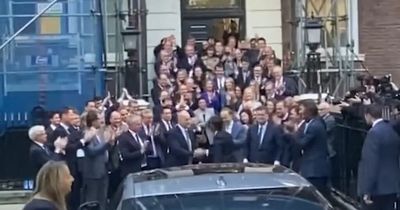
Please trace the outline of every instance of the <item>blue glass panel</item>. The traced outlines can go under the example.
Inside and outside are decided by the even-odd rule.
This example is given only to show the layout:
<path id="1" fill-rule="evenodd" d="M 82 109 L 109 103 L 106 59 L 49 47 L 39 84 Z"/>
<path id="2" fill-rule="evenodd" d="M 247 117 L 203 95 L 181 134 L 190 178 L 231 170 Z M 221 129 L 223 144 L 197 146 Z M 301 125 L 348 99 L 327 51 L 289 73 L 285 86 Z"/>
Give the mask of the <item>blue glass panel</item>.
<path id="1" fill-rule="evenodd" d="M 26 33 L 20 35 L 0 53 L 0 116 L 5 113 L 23 113 L 28 112 L 37 105 L 42 105 L 49 109 L 59 109 L 67 104 L 81 109 L 86 100 L 93 98 L 96 92 L 104 87 L 104 81 L 96 78 L 104 78 L 101 73 L 94 74 L 92 66 L 100 67 L 101 50 L 99 39 L 97 17 L 91 16 L 91 1 L 76 0 L 64 2 L 63 9 L 64 14 L 74 14 L 74 17 L 62 17 L 62 34 L 50 35 L 42 35 L 38 33 L 39 20 L 34 22 Z M 36 5 L 31 3 L 21 4 L 22 0 L 18 4 L 18 6 L 13 7 L 13 11 L 8 11 L 8 9 L 0 8 L 0 34 L 1 43 L 11 36 L 8 28 L 12 27 L 12 31 L 17 31 L 22 25 L 29 21 L 32 17 L 21 18 L 14 15 L 32 15 L 36 13 Z M 10 6 L 10 0 L 0 0 L 0 6 Z M 80 13 L 84 16 L 75 16 Z M 37 0 L 29 0 L 34 3 Z"/>
<path id="2" fill-rule="evenodd" d="M 28 4 L 13 4 L 12 9 L 12 14 L 17 15 L 32 15 L 36 14 L 36 4 L 26 3 Z M 24 26 L 31 18 L 32 17 L 15 17 L 13 21 L 14 22 L 13 27 L 14 27 L 14 31 L 16 31 Z M 21 33 L 23 34 L 35 34 L 37 29 L 37 28 L 36 24 L 32 24 Z"/>

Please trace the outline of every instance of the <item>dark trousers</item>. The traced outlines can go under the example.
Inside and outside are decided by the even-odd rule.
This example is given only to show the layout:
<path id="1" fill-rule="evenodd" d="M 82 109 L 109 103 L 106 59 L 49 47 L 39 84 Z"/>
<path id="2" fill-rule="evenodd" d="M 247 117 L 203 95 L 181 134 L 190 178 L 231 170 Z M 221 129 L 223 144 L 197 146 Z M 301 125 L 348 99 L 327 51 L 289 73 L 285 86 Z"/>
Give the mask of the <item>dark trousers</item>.
<path id="1" fill-rule="evenodd" d="M 122 180 L 121 176 L 121 172 L 120 169 L 117 169 L 113 171 L 109 174 L 109 180 L 108 197 L 110 199 L 112 199 Z"/>
<path id="2" fill-rule="evenodd" d="M 107 176 L 97 179 L 89 179 L 85 178 L 84 181 L 84 188 L 85 202 L 95 201 L 99 202 L 100 206 L 100 210 L 104 210 L 106 209 L 107 201 L 108 179 L 108 175 L 105 175 Z"/>
<path id="3" fill-rule="evenodd" d="M 394 210 L 394 204 L 396 201 L 396 194 L 388 194 L 390 195 L 371 196 L 372 204 L 365 204 L 363 200 L 362 201 L 362 210 Z"/>
<path id="4" fill-rule="evenodd" d="M 81 203 L 81 195 L 82 179 L 80 175 L 81 174 L 78 174 L 73 176 L 74 178 L 74 182 L 72 183 L 71 190 L 70 194 L 67 196 L 67 200 L 68 210 L 77 210 L 79 206 Z"/>

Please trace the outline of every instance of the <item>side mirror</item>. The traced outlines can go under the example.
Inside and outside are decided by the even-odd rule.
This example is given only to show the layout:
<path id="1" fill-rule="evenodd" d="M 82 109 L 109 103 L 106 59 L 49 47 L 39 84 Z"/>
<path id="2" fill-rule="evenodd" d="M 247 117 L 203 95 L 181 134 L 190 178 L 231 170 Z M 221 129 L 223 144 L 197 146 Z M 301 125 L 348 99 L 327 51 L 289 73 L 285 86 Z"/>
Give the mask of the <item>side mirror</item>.
<path id="1" fill-rule="evenodd" d="M 100 206 L 99 202 L 95 201 L 89 201 L 91 202 L 86 202 L 82 204 L 79 206 L 79 210 L 100 210 Z"/>

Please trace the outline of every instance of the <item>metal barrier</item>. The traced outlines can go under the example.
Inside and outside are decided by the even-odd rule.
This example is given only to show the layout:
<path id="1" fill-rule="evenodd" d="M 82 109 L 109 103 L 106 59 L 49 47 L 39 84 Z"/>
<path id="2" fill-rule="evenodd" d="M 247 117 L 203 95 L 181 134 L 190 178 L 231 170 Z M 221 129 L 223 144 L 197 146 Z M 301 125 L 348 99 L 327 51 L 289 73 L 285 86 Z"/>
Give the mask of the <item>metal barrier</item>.
<path id="1" fill-rule="evenodd" d="M 333 143 L 333 146 L 336 152 L 336 156 L 332 158 L 332 184 L 335 188 L 349 196 L 353 198 L 353 199 L 357 199 L 357 177 L 358 165 L 361 155 L 362 146 L 367 132 L 367 125 L 363 122 L 358 120 L 354 120 L 344 119 L 337 118 L 337 125 L 334 132 L 335 139 Z"/>

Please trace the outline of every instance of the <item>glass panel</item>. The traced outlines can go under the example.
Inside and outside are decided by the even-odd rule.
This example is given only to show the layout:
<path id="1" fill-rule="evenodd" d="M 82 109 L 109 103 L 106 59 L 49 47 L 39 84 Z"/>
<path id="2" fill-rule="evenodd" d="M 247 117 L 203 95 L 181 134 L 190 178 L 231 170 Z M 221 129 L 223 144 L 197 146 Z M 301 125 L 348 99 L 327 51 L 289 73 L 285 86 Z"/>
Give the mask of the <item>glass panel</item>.
<path id="1" fill-rule="evenodd" d="M 282 209 L 283 205 L 285 209 L 308 210 L 322 210 L 326 209 L 330 210 L 326 202 L 309 188 L 300 188 L 295 187 L 291 188 L 283 188 L 259 190 L 244 190 L 197 193 L 190 193 L 152 196 L 129 199 L 122 201 L 121 210 L 140 209 L 156 210 L 163 209 L 174 209 L 197 210 L 201 210 L 205 209 L 214 210 L 226 209 L 235 210 L 256 210 L 260 209 L 277 210 Z"/>
<path id="2" fill-rule="evenodd" d="M 240 8 L 240 1 L 238 0 L 185 0 L 186 9 L 223 9 Z"/>
<path id="3" fill-rule="evenodd" d="M 23 4 L 17 4 L 12 3 L 11 6 L 12 10 L 12 14 L 18 16 L 9 20 L 12 21 L 13 25 L 14 26 L 9 29 L 14 30 L 11 32 L 14 32 L 18 30 L 24 26 L 36 13 L 36 4 L 29 3 Z M 32 24 L 26 28 L 21 34 L 35 34 L 36 32 L 36 24 Z"/>
<path id="4" fill-rule="evenodd" d="M 336 40 L 337 35 L 340 40 L 340 46 L 344 47 L 347 45 L 348 25 L 348 8 L 349 0 L 335 0 L 337 1 L 329 0 L 308 0 L 307 3 L 308 17 L 311 17 L 312 14 L 316 17 L 322 17 L 325 22 L 324 30 L 325 34 L 324 39 L 327 41 L 322 41 L 322 46 L 332 47 L 336 45 L 332 42 Z M 336 17 L 338 18 L 337 33 L 336 33 L 334 25 L 335 21 L 334 18 Z M 336 1 L 336 5 L 334 4 Z"/>

